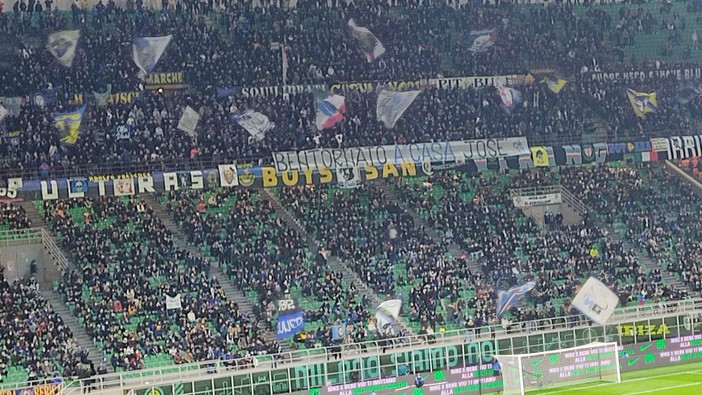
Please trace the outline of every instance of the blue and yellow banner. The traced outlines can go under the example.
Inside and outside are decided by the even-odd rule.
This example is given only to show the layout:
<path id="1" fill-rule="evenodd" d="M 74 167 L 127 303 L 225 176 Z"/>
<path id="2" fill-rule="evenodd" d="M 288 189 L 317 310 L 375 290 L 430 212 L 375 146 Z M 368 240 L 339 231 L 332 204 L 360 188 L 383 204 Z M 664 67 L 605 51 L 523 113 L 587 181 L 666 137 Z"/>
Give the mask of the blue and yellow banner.
<path id="1" fill-rule="evenodd" d="M 657 98 L 655 92 L 649 93 L 643 93 L 635 91 L 631 89 L 627 89 L 626 92 L 629 100 L 636 115 L 641 118 L 645 118 L 645 115 L 649 113 L 655 113 L 657 110 Z"/>
<path id="2" fill-rule="evenodd" d="M 80 127 L 82 119 L 86 107 L 84 104 L 82 107 L 75 111 L 63 113 L 53 113 L 54 124 L 61 134 L 60 140 L 62 144 L 69 144 L 71 145 L 76 143 L 80 135 Z"/>

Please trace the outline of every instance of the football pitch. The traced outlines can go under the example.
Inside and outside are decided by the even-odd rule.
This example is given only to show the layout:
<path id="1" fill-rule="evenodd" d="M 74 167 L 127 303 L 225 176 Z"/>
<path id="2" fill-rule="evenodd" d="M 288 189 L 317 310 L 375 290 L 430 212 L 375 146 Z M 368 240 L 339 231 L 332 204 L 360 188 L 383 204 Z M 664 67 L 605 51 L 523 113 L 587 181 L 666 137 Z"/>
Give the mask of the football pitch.
<path id="1" fill-rule="evenodd" d="M 549 390 L 529 391 L 528 394 L 556 394 L 579 395 L 647 395 L 663 394 L 670 395 L 702 395 L 702 362 L 693 364 L 683 364 L 660 368 L 636 371 L 622 374 L 622 383 L 618 384 L 599 382 L 569 387 L 560 387 Z"/>

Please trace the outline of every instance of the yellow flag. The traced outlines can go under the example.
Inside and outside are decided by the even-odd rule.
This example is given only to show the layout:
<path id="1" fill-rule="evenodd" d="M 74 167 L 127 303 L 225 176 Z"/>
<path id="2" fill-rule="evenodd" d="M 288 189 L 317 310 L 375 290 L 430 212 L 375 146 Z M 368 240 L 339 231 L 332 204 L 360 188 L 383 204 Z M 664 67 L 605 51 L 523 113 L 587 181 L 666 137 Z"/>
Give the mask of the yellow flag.
<path id="1" fill-rule="evenodd" d="M 535 167 L 549 167 L 549 156 L 546 147 L 542 146 L 536 146 L 534 147 L 530 147 L 532 155 L 532 159 Z"/>

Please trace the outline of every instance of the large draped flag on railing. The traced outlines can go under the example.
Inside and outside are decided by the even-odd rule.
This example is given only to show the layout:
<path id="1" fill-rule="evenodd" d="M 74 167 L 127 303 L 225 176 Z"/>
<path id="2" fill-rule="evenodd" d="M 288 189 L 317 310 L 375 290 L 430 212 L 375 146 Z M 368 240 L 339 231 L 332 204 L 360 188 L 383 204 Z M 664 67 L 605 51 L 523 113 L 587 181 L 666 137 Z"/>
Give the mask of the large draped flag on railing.
<path id="1" fill-rule="evenodd" d="M 655 92 L 649 93 L 641 93 L 627 88 L 626 90 L 627 96 L 636 115 L 641 118 L 644 118 L 646 114 L 651 113 L 655 113 L 657 110 L 657 98 Z"/>
<path id="2" fill-rule="evenodd" d="M 53 33 L 48 36 L 47 43 L 47 49 L 59 62 L 61 64 L 66 67 L 71 67 L 75 56 L 77 45 L 80 35 L 80 30 L 68 30 Z"/>
<path id="3" fill-rule="evenodd" d="M 243 128 L 257 141 L 263 140 L 266 136 L 267 132 L 275 127 L 275 123 L 271 122 L 267 116 L 259 112 L 256 112 L 252 110 L 248 110 L 242 114 L 232 116 L 232 120 L 239 124 Z"/>
<path id="4" fill-rule="evenodd" d="M 376 110 L 377 114 L 377 119 L 384 124 L 386 128 L 393 128 L 398 120 L 422 91 L 420 90 L 401 92 L 392 92 L 387 90 L 383 90 L 378 95 L 377 106 Z"/>
<path id="5" fill-rule="evenodd" d="M 348 21 L 348 25 L 351 29 L 352 34 L 359 43 L 363 50 L 368 62 L 372 62 L 385 53 L 385 49 L 381 42 L 377 38 L 368 28 L 358 26 L 352 19 Z"/>
<path id="6" fill-rule="evenodd" d="M 387 325 L 391 325 L 396 322 L 399 317 L 402 303 L 401 299 L 392 299 L 381 303 L 377 308 L 375 316 L 377 321 L 377 328 L 382 329 Z"/>
<path id="7" fill-rule="evenodd" d="M 315 91 L 314 94 L 315 98 L 316 116 L 316 125 L 319 130 L 327 129 L 332 127 L 342 120 L 346 111 L 345 97 L 338 95 L 330 95 L 322 91 Z"/>
<path id="8" fill-rule="evenodd" d="M 507 312 L 529 292 L 537 285 L 534 281 L 530 281 L 520 286 L 511 287 L 508 291 L 499 291 L 497 299 L 497 316 L 500 318 Z"/>
<path id="9" fill-rule="evenodd" d="M 86 107 L 84 104 L 82 107 L 75 111 L 60 113 L 54 113 L 53 115 L 55 127 L 58 129 L 61 135 L 60 140 L 62 144 L 75 144 L 79 138 L 80 134 L 80 129 L 82 118 Z"/>
<path id="10" fill-rule="evenodd" d="M 594 277 L 590 277 L 578 292 L 573 300 L 572 305 L 589 318 L 600 325 L 604 325 L 613 313 L 619 301 L 619 297 L 604 284 Z"/>
<path id="11" fill-rule="evenodd" d="M 497 87 L 501 100 L 503 104 L 503 108 L 506 112 L 511 114 L 515 109 L 519 107 L 523 101 L 521 92 L 509 87 L 501 86 Z"/>
<path id="12" fill-rule="evenodd" d="M 278 340 L 282 340 L 295 335 L 304 329 L 305 323 L 304 313 L 300 308 L 297 302 L 293 299 L 283 299 L 278 301 L 278 306 L 277 310 L 278 314 L 277 321 L 277 328 L 276 332 Z"/>
<path id="13" fill-rule="evenodd" d="M 469 32 L 469 42 L 472 46 L 468 50 L 474 55 L 480 53 L 485 52 L 494 45 L 497 40 L 497 33 L 496 29 L 485 29 L 487 30 L 473 31 Z"/>
<path id="14" fill-rule="evenodd" d="M 167 36 L 159 37 L 139 37 L 134 39 L 133 46 L 133 59 L 138 68 L 141 70 L 140 75 L 143 79 L 147 75 L 152 72 L 172 38 L 172 34 Z"/>

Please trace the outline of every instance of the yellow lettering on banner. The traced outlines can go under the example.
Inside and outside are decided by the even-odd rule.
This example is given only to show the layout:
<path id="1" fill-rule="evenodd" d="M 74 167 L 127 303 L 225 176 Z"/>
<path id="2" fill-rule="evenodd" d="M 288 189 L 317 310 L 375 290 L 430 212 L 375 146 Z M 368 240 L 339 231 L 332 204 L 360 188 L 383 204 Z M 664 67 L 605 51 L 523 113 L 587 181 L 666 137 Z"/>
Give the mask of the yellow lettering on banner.
<path id="1" fill-rule="evenodd" d="M 416 176 L 417 174 L 416 168 L 416 164 L 412 162 L 408 163 L 403 162 L 402 164 L 401 162 L 401 167 L 402 175 L 405 176 Z"/>
<path id="2" fill-rule="evenodd" d="M 53 395 L 57 394 L 58 390 L 58 386 L 56 385 L 41 385 L 33 387 L 33 389 L 34 395 Z"/>
<path id="3" fill-rule="evenodd" d="M 665 335 L 670 334 L 670 330 L 666 324 L 664 323 L 662 323 L 659 327 L 657 332 L 656 333 L 656 334 L 660 335 L 667 334 Z"/>
<path id="4" fill-rule="evenodd" d="M 297 171 L 293 171 L 289 172 L 283 172 L 282 175 L 283 184 L 290 187 L 295 186 L 296 186 L 299 180 L 299 176 Z"/>
<path id="5" fill-rule="evenodd" d="M 268 187 L 275 187 L 278 185 L 278 181 L 275 168 L 271 167 L 262 167 L 261 169 L 262 173 L 263 187 L 267 188 Z"/>
<path id="6" fill-rule="evenodd" d="M 333 180 L 333 174 L 331 170 L 327 168 L 319 168 L 320 179 L 320 183 L 324 184 L 327 183 L 331 183 Z"/>
<path id="7" fill-rule="evenodd" d="M 313 181 L 312 174 L 313 176 L 313 170 L 309 168 L 304 168 L 303 171 L 305 178 L 305 184 L 308 185 L 312 185 Z"/>
<path id="8" fill-rule="evenodd" d="M 388 163 L 386 163 L 383 167 L 383 172 L 381 177 L 386 178 L 390 175 L 394 177 L 398 177 L 399 176 L 399 172 L 394 164 Z"/>
<path id="9" fill-rule="evenodd" d="M 0 390 L 0 395 L 15 395 L 15 391 L 13 390 Z"/>
<path id="10" fill-rule="evenodd" d="M 378 178 L 378 170 L 374 167 L 366 164 L 365 168 L 366 176 L 366 180 L 374 180 Z"/>
<path id="11" fill-rule="evenodd" d="M 74 102 L 77 104 L 82 104 L 83 102 L 83 94 L 75 94 L 74 97 Z"/>

